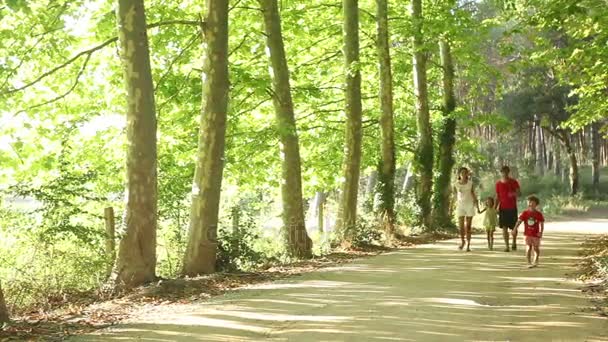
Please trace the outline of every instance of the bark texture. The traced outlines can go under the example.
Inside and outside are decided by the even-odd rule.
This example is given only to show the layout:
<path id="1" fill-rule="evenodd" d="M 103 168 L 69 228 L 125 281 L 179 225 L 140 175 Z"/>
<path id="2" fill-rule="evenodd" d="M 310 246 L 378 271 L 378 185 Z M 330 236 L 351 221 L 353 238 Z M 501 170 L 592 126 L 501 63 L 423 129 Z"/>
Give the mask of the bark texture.
<path id="1" fill-rule="evenodd" d="M 151 71 L 144 5 L 143 0 L 118 0 L 117 14 L 120 50 L 127 96 L 127 178 L 126 233 L 120 243 L 116 269 L 115 283 L 117 287 L 131 288 L 155 280 L 157 213 L 157 141 L 156 132 L 157 128 L 154 97 L 154 89 Z"/>
<path id="2" fill-rule="evenodd" d="M 440 137 L 439 152 L 437 164 L 439 173 L 435 181 L 433 194 L 434 192 L 433 225 L 439 228 L 448 228 L 454 226 L 450 212 L 450 199 L 451 179 L 452 170 L 455 164 L 454 155 L 454 146 L 456 142 L 456 120 L 451 116 L 456 108 L 456 101 L 454 91 L 454 68 L 450 45 L 446 40 L 442 40 L 439 45 L 443 71 L 443 109 L 444 121 Z"/>
<path id="3" fill-rule="evenodd" d="M 359 61 L 359 12 L 357 0 L 343 0 L 344 29 L 344 47 L 346 86 L 345 96 L 346 112 L 346 126 L 345 149 L 343 171 L 343 182 L 339 209 L 337 226 L 339 234 L 346 244 L 350 244 L 354 235 L 357 216 L 357 200 L 359 188 L 360 167 L 362 150 L 362 127 L 361 79 Z"/>
<path id="4" fill-rule="evenodd" d="M 6 323 L 10 321 L 9 313 L 6 304 L 1 284 L 0 282 L 0 323 Z"/>
<path id="5" fill-rule="evenodd" d="M 565 131 L 561 131 L 562 141 L 563 142 L 570 161 L 570 170 L 569 175 L 570 185 L 569 183 L 570 190 L 570 194 L 573 196 L 577 194 L 579 190 L 579 174 L 577 158 L 575 149 L 572 146 L 571 138 L 571 134 Z"/>
<path id="6" fill-rule="evenodd" d="M 301 258 L 308 258 L 312 256 L 312 242 L 307 233 L 305 225 L 304 205 L 302 195 L 301 164 L 299 146 L 289 76 L 289 71 L 286 58 L 282 34 L 281 23 L 277 0 L 259 0 L 263 12 L 268 49 L 271 67 L 271 76 L 273 83 L 273 102 L 275 110 L 277 129 L 279 134 L 282 165 L 282 180 L 281 184 L 284 233 L 289 253 L 293 256 Z"/>
<path id="7" fill-rule="evenodd" d="M 596 190 L 599 184 L 600 180 L 600 153 L 601 147 L 600 149 L 599 123 L 593 123 L 591 128 L 592 148 L 592 184 Z"/>
<path id="8" fill-rule="evenodd" d="M 380 118 L 382 162 L 379 168 L 379 190 L 381 198 L 380 214 L 382 225 L 389 238 L 393 236 L 395 232 L 395 214 L 394 209 L 396 164 L 395 159 L 393 94 L 393 89 L 390 50 L 388 18 L 388 0 L 376 0 L 377 40 L 377 48 L 380 82 L 380 100 L 382 113 Z"/>
<path id="9" fill-rule="evenodd" d="M 424 46 L 423 21 L 422 0 L 412 0 L 411 4 L 413 27 L 413 73 L 415 100 L 415 105 L 417 114 L 418 144 L 413 166 L 415 167 L 418 178 L 416 193 L 417 202 L 421 210 L 421 223 L 427 230 L 431 229 L 432 214 L 431 207 L 431 201 L 433 177 L 433 146 L 428 99 L 426 57 Z"/>
<path id="10" fill-rule="evenodd" d="M 217 232 L 218 218 L 224 163 L 225 137 L 229 95 L 228 58 L 228 0 L 207 0 L 207 6 L 203 75 L 202 103 L 197 158 L 192 193 L 192 201 L 190 217 L 190 226 L 187 250 L 184 256 L 182 274 L 192 276 L 211 273 L 215 271 L 215 267 L 217 248 Z"/>

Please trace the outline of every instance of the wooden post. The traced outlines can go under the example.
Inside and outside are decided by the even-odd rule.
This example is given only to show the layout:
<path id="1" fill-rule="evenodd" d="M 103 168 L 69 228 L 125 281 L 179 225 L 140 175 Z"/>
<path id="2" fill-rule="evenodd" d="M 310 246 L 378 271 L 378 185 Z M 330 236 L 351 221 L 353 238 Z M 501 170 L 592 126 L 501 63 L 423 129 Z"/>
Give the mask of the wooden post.
<path id="1" fill-rule="evenodd" d="M 110 278 L 115 261 L 116 257 L 115 240 L 115 219 L 114 210 L 111 206 L 107 208 L 105 208 L 104 213 L 106 236 L 106 247 L 105 251 L 106 253 L 107 263 L 106 276 Z"/>
<path id="2" fill-rule="evenodd" d="M 8 311 L 4 297 L 1 285 L 1 282 L 0 284 L 0 323 L 6 323 L 10 321 Z"/>
<path id="3" fill-rule="evenodd" d="M 323 233 L 324 231 L 324 217 L 325 219 L 324 211 L 326 196 L 326 195 L 323 191 L 319 191 L 316 196 L 317 196 L 316 204 L 317 206 L 317 224 L 319 233 Z"/>

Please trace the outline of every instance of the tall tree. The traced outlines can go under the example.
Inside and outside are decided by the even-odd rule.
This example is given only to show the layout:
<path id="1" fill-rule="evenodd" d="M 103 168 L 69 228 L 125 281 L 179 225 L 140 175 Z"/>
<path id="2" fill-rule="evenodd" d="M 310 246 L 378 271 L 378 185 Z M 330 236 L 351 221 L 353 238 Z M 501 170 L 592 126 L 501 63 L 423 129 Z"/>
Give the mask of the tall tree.
<path id="1" fill-rule="evenodd" d="M 424 44 L 422 0 L 412 0 L 411 5 L 411 11 L 413 26 L 413 75 L 415 99 L 415 104 L 417 115 L 418 144 L 413 165 L 416 169 L 418 176 L 418 185 L 416 191 L 416 198 L 421 211 L 421 222 L 426 229 L 431 229 L 432 220 L 431 202 L 433 175 L 433 149 L 432 132 L 428 99 L 426 58 Z"/>
<path id="2" fill-rule="evenodd" d="M 382 115 L 380 119 L 381 137 L 381 152 L 382 156 L 379 175 L 379 181 L 381 200 L 381 204 L 380 213 L 384 229 L 389 236 L 394 235 L 395 225 L 394 199 L 395 197 L 395 172 L 396 168 L 395 155 L 394 128 L 393 91 L 389 36 L 388 17 L 388 0 L 376 0 L 377 40 L 377 49 L 380 79 L 380 98 Z"/>
<path id="3" fill-rule="evenodd" d="M 118 0 L 117 13 L 120 49 L 127 94 L 127 193 L 126 216 L 126 233 L 120 243 L 116 269 L 116 286 L 128 288 L 155 280 L 157 213 L 157 139 L 156 134 L 157 126 L 155 110 L 154 93 L 150 62 L 144 5 L 144 0 Z"/>
<path id="4" fill-rule="evenodd" d="M 4 323 L 9 322 L 10 318 L 9 319 L 9 314 L 4 297 L 3 291 L 0 282 L 0 323 Z"/>
<path id="5" fill-rule="evenodd" d="M 357 0 L 343 0 L 344 30 L 344 54 L 346 85 L 345 93 L 346 115 L 346 125 L 345 152 L 343 166 L 343 182 L 338 217 L 338 228 L 341 236 L 347 245 L 351 242 L 356 224 L 357 212 L 357 203 L 362 147 L 362 114 L 361 91 L 361 79 L 359 57 L 359 12 Z"/>
<path id="6" fill-rule="evenodd" d="M 433 194 L 434 192 L 433 224 L 438 227 L 448 227 L 453 225 L 449 209 L 450 205 L 451 174 L 455 163 L 453 153 L 456 140 L 456 121 L 452 115 L 456 107 L 456 101 L 454 91 L 454 68 L 450 44 L 446 39 L 442 39 L 439 45 L 443 71 L 443 112 L 444 120 L 439 139 L 440 139 L 438 161 L 438 175 L 435 181 Z"/>
<path id="7" fill-rule="evenodd" d="M 559 137 L 564 146 L 570 162 L 569 175 L 570 182 L 569 186 L 570 188 L 570 194 L 573 196 L 577 194 L 579 189 L 579 172 L 576 151 L 572 145 L 572 134 L 564 129 L 559 129 L 558 131 Z"/>
<path id="8" fill-rule="evenodd" d="M 228 0 L 208 0 L 206 18 L 204 29 L 204 37 L 206 41 L 204 52 L 202 102 L 198 148 L 193 187 L 188 243 L 186 252 L 184 256 L 182 274 L 190 276 L 215 272 L 215 267 L 217 248 L 217 232 L 219 208 L 224 165 L 223 161 L 225 149 L 225 136 L 229 96 L 228 49 Z"/>
<path id="9" fill-rule="evenodd" d="M 601 144 L 599 133 L 599 128 L 600 124 L 598 122 L 594 122 L 591 127 L 592 149 L 592 184 L 596 190 L 599 184 L 600 178 L 600 142 Z"/>
<path id="10" fill-rule="evenodd" d="M 280 17 L 277 0 L 259 0 L 264 18 L 267 44 L 271 67 L 271 76 L 273 83 L 273 89 L 272 94 L 275 111 L 277 130 L 279 134 L 282 159 L 282 180 L 281 184 L 283 212 L 283 228 L 289 253 L 297 257 L 312 257 L 312 242 L 307 233 L 305 226 L 305 218 L 302 194 L 301 163 L 299 145 L 289 78 L 289 71 L 285 54 Z"/>

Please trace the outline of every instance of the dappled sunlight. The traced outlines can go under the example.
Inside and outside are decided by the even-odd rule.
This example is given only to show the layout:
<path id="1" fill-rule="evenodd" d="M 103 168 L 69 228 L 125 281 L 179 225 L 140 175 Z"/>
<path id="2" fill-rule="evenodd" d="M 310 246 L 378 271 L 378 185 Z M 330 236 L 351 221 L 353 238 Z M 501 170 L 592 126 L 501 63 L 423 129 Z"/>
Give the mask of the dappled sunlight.
<path id="1" fill-rule="evenodd" d="M 546 252 L 541 258 L 541 268 L 526 270 L 524 252 L 509 253 L 484 250 L 484 238 L 478 235 L 473 238 L 473 247 L 480 250 L 467 253 L 457 250 L 455 239 L 429 247 L 405 249 L 346 265 L 341 265 L 277 282 L 252 286 L 215 299 L 197 308 L 189 306 L 195 312 L 177 313 L 169 317 L 150 316 L 107 332 L 101 340 L 118 340 L 127 333 L 144 341 L 256 341 L 262 340 L 285 341 L 437 341 L 488 340 L 539 341 L 558 339 L 578 341 L 594 335 L 593 340 L 608 341 L 608 320 L 580 310 L 588 305 L 585 298 L 578 288 L 579 283 L 564 276 L 576 259 L 571 237 L 565 233 L 548 239 Z"/>

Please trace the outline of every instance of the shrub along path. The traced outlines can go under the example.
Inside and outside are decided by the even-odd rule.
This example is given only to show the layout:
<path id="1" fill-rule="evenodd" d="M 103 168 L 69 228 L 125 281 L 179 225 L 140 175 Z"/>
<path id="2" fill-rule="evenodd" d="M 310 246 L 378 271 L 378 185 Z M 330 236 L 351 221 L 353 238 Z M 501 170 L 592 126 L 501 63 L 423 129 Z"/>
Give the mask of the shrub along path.
<path id="1" fill-rule="evenodd" d="M 472 253 L 457 251 L 457 241 L 452 240 L 395 251 L 349 264 L 332 267 L 275 282 L 255 285 L 208 301 L 164 306 L 131 318 L 119 326 L 90 335 L 77 337 L 74 341 L 107 341 L 130 340 L 153 341 L 256 341 L 265 339 L 275 341 L 440 341 L 487 340 L 538 341 L 560 340 L 575 341 L 608 341 L 608 319 L 597 314 L 591 307 L 591 303 L 580 290 L 582 284 L 566 276 L 574 270 L 581 242 L 591 234 L 608 233 L 608 219 L 577 218 L 577 220 L 547 223 L 540 268 L 526 269 L 523 249 L 511 253 L 487 251 L 481 235 L 474 237 Z M 500 247 L 500 237 L 497 233 L 496 247 Z"/>

